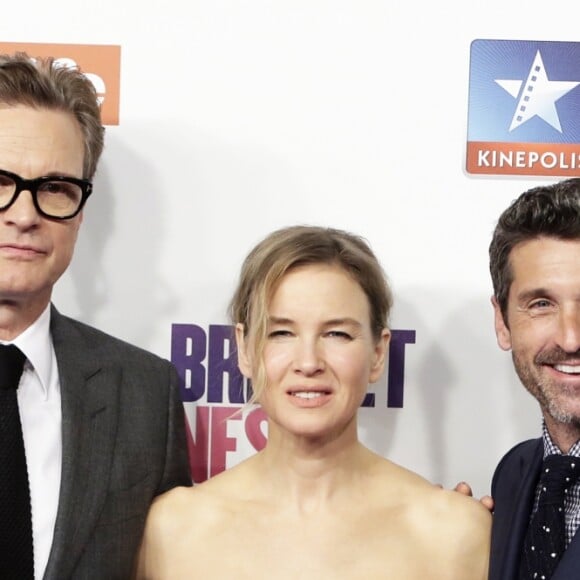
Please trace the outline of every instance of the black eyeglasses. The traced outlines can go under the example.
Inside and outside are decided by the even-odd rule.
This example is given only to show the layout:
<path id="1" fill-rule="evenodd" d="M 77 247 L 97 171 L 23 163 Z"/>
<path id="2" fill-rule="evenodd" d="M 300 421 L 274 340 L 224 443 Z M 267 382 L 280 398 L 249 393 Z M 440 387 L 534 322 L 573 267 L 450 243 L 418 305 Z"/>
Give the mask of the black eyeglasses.
<path id="1" fill-rule="evenodd" d="M 13 173 L 0 169 L 0 212 L 8 209 L 16 200 L 21 192 L 25 190 L 30 191 L 32 196 L 34 205 L 38 213 L 47 218 L 64 220 L 72 218 L 80 212 L 92 191 L 92 183 L 87 180 L 64 176 L 48 176 L 31 179 L 24 179 Z"/>

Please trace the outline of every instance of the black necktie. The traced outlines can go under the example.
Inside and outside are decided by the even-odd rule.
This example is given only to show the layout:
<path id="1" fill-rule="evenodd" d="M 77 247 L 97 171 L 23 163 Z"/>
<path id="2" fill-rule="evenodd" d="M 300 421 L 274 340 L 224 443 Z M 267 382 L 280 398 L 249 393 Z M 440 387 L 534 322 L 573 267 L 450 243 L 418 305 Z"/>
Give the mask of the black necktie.
<path id="1" fill-rule="evenodd" d="M 24 355 L 15 345 L 0 345 L 0 578 L 8 580 L 26 580 L 34 578 L 33 549 L 30 500 L 28 476 L 22 430 L 17 400 L 17 390 L 25 359 Z"/>
<path id="2" fill-rule="evenodd" d="M 540 478 L 540 490 L 538 508 L 531 520 L 526 534 L 520 568 L 520 580 L 541 579 L 549 580 L 554 572 L 562 555 L 566 548 L 564 506 L 566 495 L 576 482 L 580 473 L 580 459 L 571 456 L 557 455 L 548 455 L 544 461 Z"/>

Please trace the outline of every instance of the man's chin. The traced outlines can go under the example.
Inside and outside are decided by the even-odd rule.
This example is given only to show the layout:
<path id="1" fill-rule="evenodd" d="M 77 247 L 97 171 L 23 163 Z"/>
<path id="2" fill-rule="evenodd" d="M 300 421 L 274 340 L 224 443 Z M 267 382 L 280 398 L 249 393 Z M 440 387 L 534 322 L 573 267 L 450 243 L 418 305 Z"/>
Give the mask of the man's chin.
<path id="1" fill-rule="evenodd" d="M 551 402 L 546 407 L 547 412 L 554 421 L 564 425 L 568 425 L 576 427 L 580 427 L 580 404 L 568 405 L 564 405 L 558 402 Z"/>

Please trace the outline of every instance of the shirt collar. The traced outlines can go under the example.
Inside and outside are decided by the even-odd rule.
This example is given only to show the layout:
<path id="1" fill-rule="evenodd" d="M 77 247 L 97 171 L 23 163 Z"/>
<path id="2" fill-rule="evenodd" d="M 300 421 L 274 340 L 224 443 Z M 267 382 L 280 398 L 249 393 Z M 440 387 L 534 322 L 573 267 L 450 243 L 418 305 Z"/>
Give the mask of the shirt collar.
<path id="1" fill-rule="evenodd" d="M 562 453 L 556 444 L 555 445 L 551 438 L 545 423 L 543 421 L 542 434 L 544 453 L 544 459 L 549 455 L 557 454 L 562 455 Z M 580 457 L 580 439 L 571 447 L 567 455 L 576 457 Z"/>
<path id="2" fill-rule="evenodd" d="M 27 357 L 27 365 L 30 364 L 37 374 L 41 384 L 45 401 L 49 393 L 49 387 L 53 361 L 52 352 L 52 343 L 50 333 L 50 327 L 51 311 L 49 303 L 38 319 L 22 333 L 11 342 L 19 348 Z"/>

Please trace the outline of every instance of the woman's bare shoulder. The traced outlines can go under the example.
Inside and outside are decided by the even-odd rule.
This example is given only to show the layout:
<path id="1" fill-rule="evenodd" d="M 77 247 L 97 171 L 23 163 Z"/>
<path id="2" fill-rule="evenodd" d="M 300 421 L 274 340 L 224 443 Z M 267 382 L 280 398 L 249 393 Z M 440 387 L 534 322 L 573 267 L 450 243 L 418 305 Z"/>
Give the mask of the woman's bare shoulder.
<path id="1" fill-rule="evenodd" d="M 390 503 L 394 492 L 398 502 L 406 507 L 410 514 L 417 512 L 422 520 L 429 518 L 435 523 L 439 522 L 443 525 L 450 524 L 457 526 L 474 527 L 482 530 L 485 535 L 491 524 L 491 513 L 477 500 L 454 491 L 444 489 L 439 485 L 433 484 L 420 475 L 395 463 L 386 460 L 376 464 L 377 475 L 375 479 L 377 492 L 383 496 L 384 500 Z"/>
<path id="2" fill-rule="evenodd" d="M 437 551 L 454 561 L 454 565 L 466 570 L 481 570 L 487 567 L 487 559 L 489 551 L 491 528 L 491 514 L 478 500 L 437 486 L 432 486 L 427 493 L 421 495 L 411 509 L 409 521 L 414 522 L 413 528 L 425 546 L 437 547 Z M 466 575 L 461 577 L 480 577 L 478 572 L 475 576 Z M 457 542 L 449 542 L 453 538 L 462 539 Z"/>
<path id="3" fill-rule="evenodd" d="M 395 491 L 402 498 L 406 498 L 407 495 L 414 497 L 417 495 L 429 494 L 436 487 L 421 475 L 385 458 L 379 456 L 375 461 L 371 471 L 369 472 L 376 487 L 384 496 L 389 495 Z"/>
<path id="4" fill-rule="evenodd" d="M 430 526 L 436 536 L 447 539 L 454 538 L 459 539 L 455 543 L 444 541 L 450 560 L 461 571 L 460 578 L 487 578 L 487 572 L 490 544 L 492 516 L 488 509 L 477 500 L 463 495 L 455 491 L 439 488 L 435 488 L 430 498 L 426 501 L 423 516 L 425 520 L 431 522 Z"/>
<path id="5" fill-rule="evenodd" d="M 146 543 L 161 546 L 168 542 L 175 543 L 181 538 L 194 539 L 198 536 L 205 536 L 210 528 L 217 526 L 226 518 L 227 505 L 218 494 L 211 491 L 212 486 L 203 483 L 189 488 L 181 487 L 175 488 L 157 497 L 153 502 L 147 518 L 144 538 Z"/>
<path id="6" fill-rule="evenodd" d="M 147 518 L 146 533 L 163 535 L 169 533 L 179 533 L 179 529 L 183 527 L 190 527 L 190 523 L 197 520 L 201 509 L 204 509 L 205 503 L 202 499 L 203 494 L 197 486 L 193 487 L 177 487 L 161 495 L 156 497 L 152 504 Z M 196 514 L 196 518 L 191 518 L 192 513 Z"/>
<path id="7" fill-rule="evenodd" d="M 172 518 L 183 518 L 187 512 L 194 510 L 199 518 L 214 519 L 222 515 L 231 515 L 232 511 L 243 509 L 244 500 L 255 484 L 251 462 L 247 460 L 245 462 L 222 472 L 201 483 L 189 488 L 175 488 L 155 500 L 152 510 L 158 511 Z"/>
<path id="8" fill-rule="evenodd" d="M 473 521 L 483 523 L 491 523 L 491 515 L 488 509 L 484 507 L 482 503 L 475 498 L 466 496 L 458 492 L 434 486 L 429 500 L 429 504 L 435 512 L 446 512 L 452 514 L 456 514 L 458 519 L 463 519 L 467 518 Z"/>

